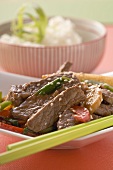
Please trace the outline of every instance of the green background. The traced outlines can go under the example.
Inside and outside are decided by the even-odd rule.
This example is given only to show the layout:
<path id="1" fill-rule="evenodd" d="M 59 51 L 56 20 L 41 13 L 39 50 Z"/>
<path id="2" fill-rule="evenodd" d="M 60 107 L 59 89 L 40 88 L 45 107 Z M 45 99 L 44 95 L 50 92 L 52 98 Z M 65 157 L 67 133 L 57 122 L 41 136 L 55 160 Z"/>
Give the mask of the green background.
<path id="1" fill-rule="evenodd" d="M 74 17 L 81 18 L 85 18 L 97 20 L 104 23 L 112 24 L 113 22 L 113 0 L 34 0 L 0 0 L 0 23 L 13 19 L 15 15 L 17 10 L 23 3 L 28 2 L 37 2 L 44 10 L 48 16 L 54 15 L 58 15 Z"/>

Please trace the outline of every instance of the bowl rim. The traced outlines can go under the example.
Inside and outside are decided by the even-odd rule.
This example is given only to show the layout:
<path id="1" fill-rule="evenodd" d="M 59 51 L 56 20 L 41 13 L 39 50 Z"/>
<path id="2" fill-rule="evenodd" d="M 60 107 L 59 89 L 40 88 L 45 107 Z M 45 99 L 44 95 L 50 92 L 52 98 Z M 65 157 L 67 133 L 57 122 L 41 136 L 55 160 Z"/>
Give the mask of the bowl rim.
<path id="1" fill-rule="evenodd" d="M 0 41 L 0 44 L 5 45 L 6 45 L 14 47 L 26 48 L 30 47 L 31 48 L 44 49 L 63 48 L 69 48 L 81 46 L 87 46 L 91 44 L 96 43 L 101 40 L 106 38 L 107 36 L 107 30 L 105 26 L 105 25 L 100 22 L 96 20 L 83 18 L 79 18 L 69 17 L 63 16 L 61 17 L 66 18 L 76 22 L 77 21 L 91 23 L 93 25 L 97 25 L 101 26 L 101 27 L 103 30 L 103 34 L 98 37 L 97 38 L 90 41 L 84 42 L 78 43 L 80 44 L 65 45 L 53 45 L 55 46 L 49 45 L 44 45 L 40 46 L 39 44 L 39 46 L 34 44 L 35 45 L 27 44 L 28 45 L 21 44 L 17 44 L 6 42 L 4 42 Z M 0 25 L 0 27 L 4 25 L 5 25 L 11 24 L 11 21 L 6 21 L 8 22 L 2 22 Z M 53 15 L 52 17 L 54 17 Z M 50 16 L 49 18 L 51 18 Z"/>

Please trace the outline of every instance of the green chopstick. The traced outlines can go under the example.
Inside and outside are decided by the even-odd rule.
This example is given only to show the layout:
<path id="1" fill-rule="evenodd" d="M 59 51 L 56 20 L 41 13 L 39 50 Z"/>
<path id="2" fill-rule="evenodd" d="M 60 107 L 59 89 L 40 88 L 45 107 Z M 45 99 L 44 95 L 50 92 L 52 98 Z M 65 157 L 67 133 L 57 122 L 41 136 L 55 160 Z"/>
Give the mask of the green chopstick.
<path id="1" fill-rule="evenodd" d="M 58 145 L 69 141 L 75 139 L 89 134 L 97 131 L 108 127 L 113 125 L 113 115 L 111 116 L 106 117 L 86 123 L 85 123 L 75 126 L 58 131 L 50 133 L 49 134 L 34 138 L 23 141 L 16 144 L 16 147 L 10 147 L 14 145 L 9 145 L 8 147 L 9 149 L 13 148 L 13 149 L 1 154 L 0 157 L 0 164 L 2 164 L 10 162 L 24 157 L 50 148 Z M 26 146 L 25 144 L 26 142 Z"/>
<path id="2" fill-rule="evenodd" d="M 17 148 L 25 146 L 31 143 L 32 142 L 33 143 L 38 142 L 47 138 L 47 137 L 50 138 L 48 137 L 53 137 L 57 134 L 58 135 L 63 133 L 63 131 L 67 132 L 71 132 L 69 131 L 71 130 L 75 129 L 73 130 L 80 128 L 80 127 L 84 127 L 84 125 L 88 125 L 86 126 L 91 125 L 93 124 L 91 123 L 96 124 L 97 124 L 97 123 L 111 118 L 113 116 L 109 116 L 95 120 L 85 123 L 80 124 L 72 127 L 68 128 L 53 132 L 42 135 L 34 138 L 31 138 L 31 139 L 18 142 L 11 144 L 10 143 L 7 147 L 8 150 L 17 149 Z"/>

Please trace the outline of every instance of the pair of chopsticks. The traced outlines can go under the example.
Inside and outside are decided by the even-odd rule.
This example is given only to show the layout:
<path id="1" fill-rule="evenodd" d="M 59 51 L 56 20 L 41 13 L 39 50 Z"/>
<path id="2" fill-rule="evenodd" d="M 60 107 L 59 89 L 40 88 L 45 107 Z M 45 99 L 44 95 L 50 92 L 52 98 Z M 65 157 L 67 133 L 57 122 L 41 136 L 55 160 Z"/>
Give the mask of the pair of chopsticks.
<path id="1" fill-rule="evenodd" d="M 109 116 L 95 120 L 85 123 L 81 124 L 71 127 L 57 131 L 53 132 L 40 136 L 26 140 L 12 144 L 8 145 L 7 149 L 9 150 L 5 152 L 0 155 L 0 165 L 3 164 L 13 161 L 38 152 L 45 150 L 50 148 L 61 144 L 69 141 L 92 133 L 103 129 L 109 127 L 113 125 L 113 115 Z"/>

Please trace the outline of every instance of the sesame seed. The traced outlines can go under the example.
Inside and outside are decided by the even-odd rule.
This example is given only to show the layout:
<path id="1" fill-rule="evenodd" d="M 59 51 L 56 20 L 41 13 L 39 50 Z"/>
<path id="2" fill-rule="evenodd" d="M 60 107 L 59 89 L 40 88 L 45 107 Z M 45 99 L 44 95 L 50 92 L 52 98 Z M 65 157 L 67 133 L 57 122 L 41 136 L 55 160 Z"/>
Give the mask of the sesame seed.
<path id="1" fill-rule="evenodd" d="M 51 80 L 51 78 L 46 79 L 49 80 Z"/>
<path id="2" fill-rule="evenodd" d="M 37 86 L 40 86 L 40 83 L 38 83 Z"/>
<path id="3" fill-rule="evenodd" d="M 51 103 L 50 106 L 53 106 L 53 103 Z"/>
<path id="4" fill-rule="evenodd" d="M 59 101 L 62 101 L 62 98 L 59 98 Z"/>
<path id="5" fill-rule="evenodd" d="M 62 77 L 60 77 L 60 80 L 62 80 Z"/>
<path id="6" fill-rule="evenodd" d="M 75 75 L 73 73 L 72 78 L 75 78 Z"/>
<path id="7" fill-rule="evenodd" d="M 59 82 L 57 82 L 57 85 L 62 84 Z"/>

